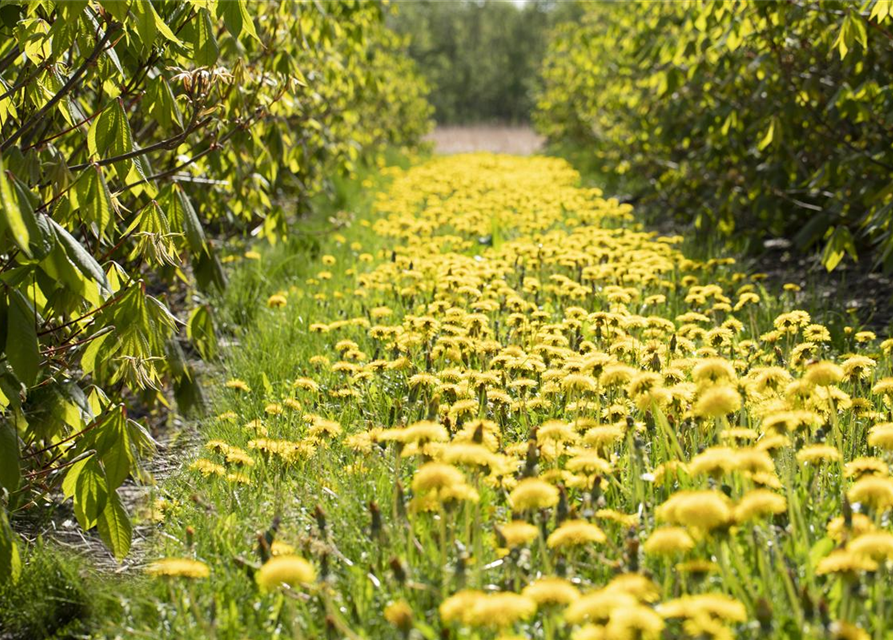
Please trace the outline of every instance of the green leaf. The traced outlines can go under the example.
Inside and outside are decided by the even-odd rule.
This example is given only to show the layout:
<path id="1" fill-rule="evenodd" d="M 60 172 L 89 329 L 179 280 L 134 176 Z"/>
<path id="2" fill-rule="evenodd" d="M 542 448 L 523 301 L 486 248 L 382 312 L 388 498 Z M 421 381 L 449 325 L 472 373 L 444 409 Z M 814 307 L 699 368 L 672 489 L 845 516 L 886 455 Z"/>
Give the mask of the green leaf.
<path id="1" fill-rule="evenodd" d="M 112 292 L 106 275 L 99 264 L 87 250 L 65 229 L 54 221 L 51 220 L 52 227 L 69 260 L 89 279 L 99 284 L 102 293 L 108 295 Z"/>
<path id="2" fill-rule="evenodd" d="M 891 13 L 891 8 L 893 8 L 893 0 L 876 0 L 875 4 L 868 19 L 874 20 L 879 23 L 884 21 Z"/>
<path id="3" fill-rule="evenodd" d="M 772 142 L 774 137 L 775 129 L 775 121 L 776 120 L 772 119 L 768 128 L 762 139 L 758 145 L 758 149 L 761 151 L 765 150 Z"/>
<path id="4" fill-rule="evenodd" d="M 174 33 L 159 15 L 155 11 L 153 6 L 152 10 L 154 14 L 156 28 L 163 37 L 176 45 L 183 47 L 185 45 Z"/>
<path id="5" fill-rule="evenodd" d="M 148 47 L 152 47 L 157 35 L 157 25 L 156 20 L 157 16 L 150 2 L 146 0 L 134 0 L 130 5 L 131 12 L 133 13 L 135 25 L 143 46 Z"/>
<path id="6" fill-rule="evenodd" d="M 829 237 L 823 253 L 822 262 L 828 272 L 833 271 L 839 264 L 845 255 L 849 254 L 854 261 L 858 260 L 856 249 L 852 236 L 848 228 L 841 226 L 829 228 Z"/>
<path id="7" fill-rule="evenodd" d="M 215 65 L 219 56 L 219 47 L 214 34 L 214 28 L 210 13 L 206 8 L 199 11 L 198 21 L 194 31 L 195 32 L 194 51 L 194 59 L 197 65 L 210 67 Z"/>
<path id="8" fill-rule="evenodd" d="M 260 40 L 255 29 L 252 17 L 246 6 L 245 0 L 223 0 L 217 5 L 218 16 L 223 18 L 227 28 L 234 38 L 238 39 L 243 31 L 260 43 Z"/>
<path id="9" fill-rule="evenodd" d="M 11 492 L 15 491 L 18 487 L 21 479 L 21 475 L 19 459 L 19 444 L 17 432 L 14 424 L 7 419 L 3 419 L 0 423 L 0 486 Z"/>
<path id="10" fill-rule="evenodd" d="M 6 352 L 8 360 L 17 378 L 28 387 L 33 386 L 37 380 L 41 360 L 36 329 L 36 317 L 34 308 L 29 300 L 17 289 L 10 289 L 8 295 L 8 330 L 6 344 Z"/>
<path id="11" fill-rule="evenodd" d="M 118 99 L 113 101 L 98 117 L 94 119 L 88 132 L 88 148 L 90 155 L 103 160 L 129 153 L 134 150 L 132 134 L 128 120 L 124 111 L 122 101 Z M 128 164 L 124 161 L 117 161 L 114 165 L 120 179 L 124 181 L 129 170 Z"/>
<path id="12" fill-rule="evenodd" d="M 93 165 L 87 168 L 78 183 L 77 194 L 83 216 L 85 220 L 96 225 L 101 235 L 105 236 L 113 226 L 113 208 L 110 191 L 107 184 L 101 167 Z"/>
<path id="13" fill-rule="evenodd" d="M 18 548 L 17 538 L 9 523 L 7 515 L 4 509 L 0 509 L 0 586 L 9 580 L 14 584 L 18 582 L 21 574 L 21 561 Z"/>
<path id="14" fill-rule="evenodd" d="M 830 553 L 836 546 L 833 539 L 827 536 L 820 539 L 810 547 L 809 555 L 810 565 L 815 566 L 819 561 Z"/>
<path id="15" fill-rule="evenodd" d="M 96 367 L 96 360 L 104 343 L 111 333 L 106 333 L 92 340 L 91 340 L 85 349 L 81 357 L 81 370 L 87 375 L 93 373 Z"/>
<path id="16" fill-rule="evenodd" d="M 103 470 L 95 456 L 91 456 L 81 470 L 77 480 L 74 496 L 74 506 L 75 514 L 79 523 L 84 530 L 88 530 L 95 526 L 107 503 L 109 494 L 108 483 Z"/>
<path id="17" fill-rule="evenodd" d="M 72 498 L 75 493 L 79 476 L 85 466 L 94 456 L 91 454 L 74 463 L 69 466 L 62 483 L 62 487 L 63 495 L 68 499 Z"/>
<path id="18" fill-rule="evenodd" d="M 128 516 L 117 494 L 113 492 L 109 495 L 105 508 L 98 518 L 97 526 L 101 538 L 119 561 L 126 557 L 130 550 L 132 538 L 132 527 Z"/>
<path id="19" fill-rule="evenodd" d="M 216 358 L 219 351 L 217 339 L 210 308 L 206 305 L 202 305 L 197 307 L 191 314 L 187 323 L 187 336 L 199 352 L 203 359 L 210 360 Z"/>
<path id="20" fill-rule="evenodd" d="M 128 18 L 129 0 L 100 0 L 101 6 L 120 22 L 125 22 Z"/>
<path id="21" fill-rule="evenodd" d="M 170 221 L 176 230 L 182 230 L 192 255 L 197 255 L 206 249 L 206 239 L 201 222 L 188 197 L 179 185 L 172 185 L 166 199 Z"/>
<path id="22" fill-rule="evenodd" d="M 27 225 L 24 220 L 25 213 L 21 209 L 17 198 L 4 169 L 2 156 L 0 156 L 0 214 L 5 227 L 9 229 L 16 244 L 26 255 L 31 256 L 29 242 L 30 238 Z"/>
<path id="23" fill-rule="evenodd" d="M 95 447 L 104 467 L 109 489 L 113 490 L 120 486 L 131 473 L 134 461 L 126 420 L 122 407 L 113 408 L 100 426 L 96 428 L 96 438 Z"/>

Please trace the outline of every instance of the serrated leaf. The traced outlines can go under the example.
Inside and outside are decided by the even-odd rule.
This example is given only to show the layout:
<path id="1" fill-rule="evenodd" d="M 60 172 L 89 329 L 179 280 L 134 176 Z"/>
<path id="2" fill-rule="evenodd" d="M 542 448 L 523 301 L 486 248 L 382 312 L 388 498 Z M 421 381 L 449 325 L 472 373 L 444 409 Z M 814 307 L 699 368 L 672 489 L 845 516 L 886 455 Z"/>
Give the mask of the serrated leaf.
<path id="1" fill-rule="evenodd" d="M 206 239 L 201 222 L 188 197 L 179 185 L 172 185 L 167 201 L 170 220 L 178 230 L 182 230 L 190 250 L 194 256 L 206 250 Z"/>
<path id="2" fill-rule="evenodd" d="M 81 368 L 85 375 L 89 375 L 95 370 L 96 364 L 96 360 L 104 343 L 111 333 L 106 333 L 92 340 L 91 340 L 85 349 L 81 357 Z"/>
<path id="3" fill-rule="evenodd" d="M 30 257 L 29 235 L 28 228 L 24 220 L 24 213 L 21 209 L 12 185 L 5 172 L 2 155 L 0 158 L 0 214 L 5 227 L 9 229 L 16 244 L 24 253 Z"/>
<path id="4" fill-rule="evenodd" d="M 194 32 L 195 33 L 194 50 L 194 59 L 197 65 L 210 67 L 215 65 L 219 56 L 219 47 L 214 34 L 214 27 L 212 23 L 210 12 L 206 9 L 200 9 L 198 19 Z"/>
<path id="5" fill-rule="evenodd" d="M 39 372 L 41 358 L 35 324 L 36 320 L 35 310 L 29 300 L 18 289 L 10 289 L 8 295 L 8 330 L 6 344 L 6 352 L 9 363 L 18 379 L 27 386 L 34 386 Z"/>
<path id="6" fill-rule="evenodd" d="M 107 295 L 111 293 L 111 287 L 105 273 L 99 264 L 87 250 L 69 232 L 56 222 L 51 220 L 52 227 L 69 260 L 87 277 L 98 284 L 103 293 Z"/>
<path id="7" fill-rule="evenodd" d="M 113 225 L 113 208 L 110 191 L 107 184 L 101 167 L 93 165 L 87 168 L 78 183 L 77 194 L 79 204 L 85 220 L 96 225 L 101 235 L 105 236 Z"/>
<path id="8" fill-rule="evenodd" d="M 16 536 L 9 523 L 6 511 L 0 508 L 0 585 L 3 585 L 6 581 L 10 581 L 14 584 L 18 582 L 21 574 L 21 563 Z"/>
<path id="9" fill-rule="evenodd" d="M 130 475 L 134 461 L 126 423 L 126 418 L 121 407 L 112 409 L 95 431 L 96 436 L 95 447 L 103 464 L 109 489 L 113 490 L 120 486 L 126 479 Z"/>
<path id="10" fill-rule="evenodd" d="M 132 526 L 129 518 L 117 494 L 112 492 L 109 497 L 105 508 L 98 518 L 97 527 L 101 538 L 111 551 L 117 560 L 122 560 L 129 552 L 132 540 Z"/>
<path id="11" fill-rule="evenodd" d="M 82 470 L 93 456 L 90 455 L 74 463 L 69 466 L 62 483 L 62 487 L 63 495 L 68 499 L 72 498 L 75 493 L 78 479 Z"/>
<path id="12" fill-rule="evenodd" d="M 88 149 L 91 155 L 102 161 L 128 153 L 134 150 L 132 134 L 129 123 L 122 103 L 120 99 L 113 101 L 93 122 L 88 132 Z M 125 161 L 114 162 L 115 169 L 122 181 L 126 179 L 129 166 Z"/>
<path id="13" fill-rule="evenodd" d="M 178 46 L 184 47 L 185 45 L 176 35 L 153 8 L 152 10 L 154 14 L 156 28 L 161 35 L 166 39 Z"/>
<path id="14" fill-rule="evenodd" d="M 91 456 L 83 467 L 78 477 L 74 493 L 74 507 L 76 518 L 83 529 L 88 530 L 95 526 L 100 515 L 106 507 L 109 493 L 107 481 L 103 470 L 95 456 Z"/>
<path id="15" fill-rule="evenodd" d="M 213 322 L 209 307 L 205 305 L 197 306 L 190 316 L 187 325 L 187 336 L 196 347 L 203 359 L 210 360 L 216 358 L 218 351 L 218 344 Z"/>
<path id="16" fill-rule="evenodd" d="M 21 479 L 19 456 L 19 445 L 18 436 L 14 425 L 7 419 L 3 419 L 0 423 L 0 486 L 11 492 L 15 491 L 18 487 Z"/>
<path id="17" fill-rule="evenodd" d="M 152 46 L 157 35 L 156 15 L 151 3 L 146 0 L 134 0 L 130 5 L 130 9 L 134 17 L 134 23 L 139 34 L 143 46 L 148 47 Z"/>
<path id="18" fill-rule="evenodd" d="M 234 38 L 238 39 L 243 32 L 245 32 L 259 42 L 260 41 L 255 28 L 252 17 L 246 6 L 245 0 L 226 0 L 218 3 L 218 16 L 222 16 L 227 28 Z"/>

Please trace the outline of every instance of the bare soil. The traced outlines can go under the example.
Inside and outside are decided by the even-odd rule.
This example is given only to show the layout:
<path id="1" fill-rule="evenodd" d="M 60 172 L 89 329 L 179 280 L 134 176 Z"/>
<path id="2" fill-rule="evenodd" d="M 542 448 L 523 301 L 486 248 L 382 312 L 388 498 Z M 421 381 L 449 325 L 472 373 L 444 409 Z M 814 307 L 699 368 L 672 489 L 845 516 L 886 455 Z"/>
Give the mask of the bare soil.
<path id="1" fill-rule="evenodd" d="M 452 154 L 482 151 L 526 156 L 536 154 L 542 149 L 544 138 L 535 133 L 529 126 L 483 125 L 464 125 L 460 126 L 438 126 L 425 140 L 433 142 L 435 151 L 440 154 Z"/>

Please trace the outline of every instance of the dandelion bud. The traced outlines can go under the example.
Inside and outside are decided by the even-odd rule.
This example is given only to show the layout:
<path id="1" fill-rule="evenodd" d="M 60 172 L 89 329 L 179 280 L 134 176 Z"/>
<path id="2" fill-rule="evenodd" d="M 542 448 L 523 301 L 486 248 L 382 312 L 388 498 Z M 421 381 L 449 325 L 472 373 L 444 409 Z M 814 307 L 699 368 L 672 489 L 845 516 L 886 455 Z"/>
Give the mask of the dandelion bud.
<path id="1" fill-rule="evenodd" d="M 260 558 L 263 563 L 267 562 L 271 556 L 270 545 L 266 538 L 265 534 L 259 533 L 257 536 L 257 551 Z"/>
<path id="2" fill-rule="evenodd" d="M 567 492 L 564 485 L 558 485 L 559 495 L 559 501 L 556 510 L 556 523 L 560 525 L 568 516 L 568 507 Z"/>
<path id="3" fill-rule="evenodd" d="M 382 522 L 380 509 L 375 501 L 369 501 L 369 508 L 371 521 L 370 526 L 370 535 L 373 540 L 379 540 L 382 534 Z"/>
<path id="4" fill-rule="evenodd" d="M 401 585 L 405 583 L 407 577 L 406 572 L 401 562 L 397 557 L 393 557 L 389 562 L 389 565 L 396 581 Z"/>
<path id="5" fill-rule="evenodd" d="M 325 513 L 321 506 L 317 505 L 314 511 L 314 517 L 320 532 L 321 537 L 325 538 L 327 535 L 326 526 L 327 528 L 327 523 Z"/>
<path id="6" fill-rule="evenodd" d="M 755 615 L 763 633 L 767 634 L 771 631 L 773 613 L 771 605 L 765 598 L 759 598 L 756 603 L 756 611 Z"/>
<path id="7" fill-rule="evenodd" d="M 192 548 L 194 544 L 194 537 L 195 531 L 192 526 L 187 526 L 185 531 L 186 535 L 186 544 L 187 548 Z"/>

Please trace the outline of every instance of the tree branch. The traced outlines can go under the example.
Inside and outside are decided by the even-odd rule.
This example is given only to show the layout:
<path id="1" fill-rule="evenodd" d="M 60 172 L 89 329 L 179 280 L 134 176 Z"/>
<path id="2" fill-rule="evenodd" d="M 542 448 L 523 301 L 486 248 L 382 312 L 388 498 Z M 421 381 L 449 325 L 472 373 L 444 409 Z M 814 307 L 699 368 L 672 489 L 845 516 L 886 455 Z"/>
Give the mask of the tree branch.
<path id="1" fill-rule="evenodd" d="M 43 119 L 45 115 L 73 90 L 87 70 L 99 57 L 104 51 L 106 45 L 114 34 L 121 30 L 121 25 L 117 23 L 112 23 L 107 26 L 105 33 L 91 53 L 57 93 L 39 110 L 16 131 L 0 145 L 0 153 L 8 150 L 21 136 L 27 132 Z"/>

